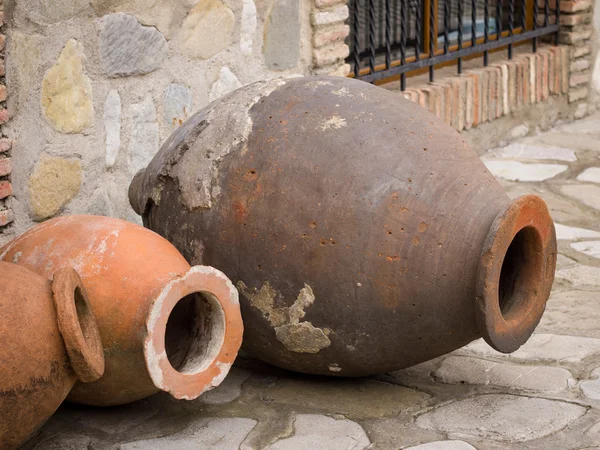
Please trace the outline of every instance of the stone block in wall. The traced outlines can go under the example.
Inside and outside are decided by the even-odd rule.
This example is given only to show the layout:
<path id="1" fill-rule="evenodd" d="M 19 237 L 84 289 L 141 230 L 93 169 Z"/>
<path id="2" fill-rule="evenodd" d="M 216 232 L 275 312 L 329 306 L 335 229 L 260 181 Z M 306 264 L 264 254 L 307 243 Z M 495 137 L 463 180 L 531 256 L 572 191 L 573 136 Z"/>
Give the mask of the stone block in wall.
<path id="1" fill-rule="evenodd" d="M 571 73 L 572 72 L 580 72 L 586 70 L 590 68 L 590 63 L 589 59 L 585 58 L 580 58 L 582 59 L 577 59 L 572 61 L 569 68 Z"/>
<path id="2" fill-rule="evenodd" d="M 592 13 L 582 13 L 578 14 L 564 14 L 560 16 L 560 25 L 569 27 L 573 27 L 581 25 L 590 23 L 592 20 Z"/>
<path id="3" fill-rule="evenodd" d="M 319 28 L 313 31 L 313 47 L 321 47 L 338 42 L 342 42 L 349 35 L 350 29 L 348 25 L 342 23 L 325 28 Z"/>
<path id="4" fill-rule="evenodd" d="M 9 175 L 12 171 L 12 159 L 10 158 L 0 158 L 0 177 L 3 176 Z"/>
<path id="5" fill-rule="evenodd" d="M 122 107 L 121 98 L 117 90 L 113 88 L 106 97 L 104 104 L 104 112 L 103 116 L 104 120 L 105 138 L 105 164 L 108 168 L 113 167 L 116 162 L 121 144 L 121 115 Z"/>
<path id="6" fill-rule="evenodd" d="M 219 0 L 202 0 L 193 8 L 183 22 L 180 33 L 183 48 L 185 52 L 189 57 L 197 59 L 209 59 L 227 49 L 233 43 L 235 28 L 235 17 L 233 11 L 225 4 Z"/>
<path id="7" fill-rule="evenodd" d="M 323 11 L 317 10 L 313 12 L 312 17 L 312 22 L 313 26 L 317 27 L 330 25 L 344 22 L 349 16 L 349 10 L 347 5 L 343 4 L 332 9 Z"/>
<path id="8" fill-rule="evenodd" d="M 591 79 L 591 72 L 587 71 L 588 72 L 580 72 L 575 74 L 571 74 L 569 81 L 569 86 L 571 87 L 575 87 L 580 85 L 589 83 Z"/>
<path id="9" fill-rule="evenodd" d="M 226 95 L 235 90 L 243 86 L 242 84 L 234 73 L 227 67 L 223 66 L 220 70 L 219 77 L 213 84 L 211 88 L 209 95 L 209 101 L 211 102 Z M 190 102 L 192 101 L 191 90 L 188 97 Z"/>
<path id="10" fill-rule="evenodd" d="M 267 67 L 272 70 L 285 70 L 293 68 L 299 63 L 300 57 L 300 39 L 301 35 L 300 12 L 299 2 L 296 0 L 276 0 L 265 22 L 263 52 Z"/>
<path id="11" fill-rule="evenodd" d="M 334 64 L 334 63 L 343 61 L 349 54 L 349 50 L 348 46 L 344 45 L 334 45 L 332 46 L 324 47 L 313 50 L 313 63 L 317 66 L 324 66 Z"/>
<path id="12" fill-rule="evenodd" d="M 84 72 L 83 65 L 84 57 L 83 46 L 74 39 L 70 39 L 63 49 L 55 65 L 46 72 L 42 82 L 42 109 L 46 118 L 55 130 L 64 133 L 80 133 L 93 122 L 94 113 L 91 81 Z"/>
<path id="13" fill-rule="evenodd" d="M 3 227 L 13 222 L 14 220 L 14 215 L 12 211 L 8 209 L 6 210 L 1 210 L 0 213 L 0 227 Z"/>
<path id="14" fill-rule="evenodd" d="M 171 83 L 166 88 L 163 95 L 163 120 L 166 127 L 174 129 L 183 124 L 190 116 L 193 110 L 193 96 L 190 88 L 181 84 Z M 224 66 L 221 70 L 221 74 L 224 69 L 230 70 Z M 213 101 L 212 100 L 209 93 L 209 101 Z M 240 83 L 237 87 L 242 87 Z"/>
<path id="15" fill-rule="evenodd" d="M 583 88 L 578 88 L 569 90 L 568 95 L 568 99 L 569 103 L 572 103 L 587 98 L 588 94 L 588 88 L 586 87 L 581 87 Z"/>
<path id="16" fill-rule="evenodd" d="M 55 24 L 72 19 L 76 16 L 85 13 L 86 9 L 89 9 L 90 4 L 90 0 L 18 0 L 19 5 L 28 20 L 36 24 L 43 25 L 48 25 Z"/>
<path id="17" fill-rule="evenodd" d="M 567 93 L 569 88 L 568 82 L 569 78 L 569 73 L 570 65 L 569 63 L 570 59 L 569 55 L 570 49 L 568 46 L 559 46 L 561 54 L 560 58 L 561 62 L 561 89 L 562 93 Z"/>
<path id="18" fill-rule="evenodd" d="M 0 180 L 0 199 L 2 199 L 6 198 L 11 195 L 12 195 L 12 186 L 10 182 L 6 180 L 2 180 L 1 182 Z"/>
<path id="19" fill-rule="evenodd" d="M 12 147 L 12 142 L 10 139 L 6 138 L 1 138 L 0 141 L 0 153 L 3 153 L 9 151 Z"/>
<path id="20" fill-rule="evenodd" d="M 591 53 L 591 48 L 586 45 L 582 45 L 584 46 L 579 46 L 572 49 L 572 56 L 573 58 L 577 58 L 588 55 Z"/>
<path id="21" fill-rule="evenodd" d="M 254 0 L 242 0 L 242 8 L 240 26 L 240 50 L 243 55 L 251 55 L 253 50 L 254 38 L 258 22 L 257 17 L 257 8 Z"/>
<path id="22" fill-rule="evenodd" d="M 316 67 L 311 71 L 315 75 L 342 76 L 344 77 L 350 74 L 351 68 L 350 64 L 345 63 L 341 65 L 339 61 L 338 62 L 327 66 L 320 67 Z"/>
<path id="23" fill-rule="evenodd" d="M 78 193 L 81 187 L 83 174 L 80 161 L 73 159 L 69 160 L 56 157 L 41 156 L 28 183 L 30 203 L 33 217 L 37 221 L 43 220 L 52 217 Z"/>
<path id="24" fill-rule="evenodd" d="M 127 152 L 127 159 L 129 172 L 132 176 L 148 165 L 159 149 L 159 127 L 157 121 L 156 109 L 152 98 L 149 93 L 141 102 L 131 105 L 132 126 L 132 130 Z"/>
<path id="25" fill-rule="evenodd" d="M 65 4 L 76 2 L 90 4 L 96 15 L 101 17 L 111 13 L 123 12 L 134 16 L 142 25 L 156 27 L 169 41 L 181 28 L 182 23 L 191 9 L 198 3 L 198 0 L 89 0 L 50 0 L 52 2 L 59 2 Z M 49 0 L 33 0 L 47 3 Z"/>
<path id="26" fill-rule="evenodd" d="M 320 9 L 325 9 L 337 5 L 341 3 L 345 3 L 345 0 L 315 0 L 315 6 Z"/>
<path id="27" fill-rule="evenodd" d="M 0 124 L 5 124 L 9 119 L 9 113 L 7 109 L 0 109 Z"/>
<path id="28" fill-rule="evenodd" d="M 577 44 L 584 41 L 588 40 L 592 35 L 592 31 L 590 28 L 589 30 L 573 31 L 569 31 L 561 30 L 559 33 L 559 42 L 562 44 Z"/>
<path id="29" fill-rule="evenodd" d="M 108 77 L 121 77 L 146 74 L 157 70 L 168 55 L 168 44 L 163 35 L 154 27 L 142 26 L 134 16 L 122 13 L 116 13 L 105 16 L 102 20 L 102 28 L 100 34 L 99 44 L 103 70 Z"/>
<path id="30" fill-rule="evenodd" d="M 586 11 L 592 7 L 592 0 L 560 0 L 560 8 L 561 12 L 568 13 L 573 13 L 582 11 Z M 548 5 L 551 11 L 556 9 L 556 0 L 548 0 Z M 545 4 L 545 0 L 538 0 L 538 6 L 543 8 Z"/>

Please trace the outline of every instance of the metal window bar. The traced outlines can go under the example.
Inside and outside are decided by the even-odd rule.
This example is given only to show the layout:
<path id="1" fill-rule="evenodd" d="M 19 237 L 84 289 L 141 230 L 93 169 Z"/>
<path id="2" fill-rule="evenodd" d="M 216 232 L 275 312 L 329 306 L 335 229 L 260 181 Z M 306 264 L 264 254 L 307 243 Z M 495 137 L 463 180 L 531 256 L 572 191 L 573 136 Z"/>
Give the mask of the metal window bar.
<path id="1" fill-rule="evenodd" d="M 434 81 L 434 73 L 436 65 L 456 62 L 458 72 L 462 72 L 462 58 L 483 54 L 483 64 L 488 65 L 488 52 L 508 47 L 508 56 L 512 59 L 513 45 L 522 42 L 531 41 L 535 52 L 538 38 L 554 34 L 554 40 L 558 39 L 560 13 L 558 0 L 555 7 L 550 8 L 548 0 L 533 0 L 527 8 L 527 0 L 350 0 L 350 35 L 348 41 L 351 51 L 347 61 L 352 65 L 353 76 L 367 82 L 375 82 L 399 75 L 402 91 L 406 88 L 407 73 L 421 69 L 428 71 L 430 81 Z"/>

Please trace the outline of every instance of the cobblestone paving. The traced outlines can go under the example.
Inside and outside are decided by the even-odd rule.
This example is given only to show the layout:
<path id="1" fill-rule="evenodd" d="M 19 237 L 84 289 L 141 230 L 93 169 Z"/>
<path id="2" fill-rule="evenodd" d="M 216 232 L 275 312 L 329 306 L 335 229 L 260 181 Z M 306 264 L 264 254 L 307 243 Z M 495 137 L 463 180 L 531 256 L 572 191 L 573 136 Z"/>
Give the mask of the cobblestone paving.
<path id="1" fill-rule="evenodd" d="M 557 224 L 560 254 L 556 282 L 543 319 L 531 340 L 513 355 L 498 354 L 482 341 L 477 341 L 460 350 L 413 368 L 368 379 L 342 380 L 299 376 L 242 360 L 221 387 L 192 402 L 178 402 L 163 394 L 124 407 L 100 409 L 65 404 L 26 448 L 33 449 L 234 449 L 313 450 L 384 449 L 443 450 L 492 449 L 600 449 L 600 114 L 489 152 L 482 158 L 512 197 L 534 192 L 545 199 Z"/>

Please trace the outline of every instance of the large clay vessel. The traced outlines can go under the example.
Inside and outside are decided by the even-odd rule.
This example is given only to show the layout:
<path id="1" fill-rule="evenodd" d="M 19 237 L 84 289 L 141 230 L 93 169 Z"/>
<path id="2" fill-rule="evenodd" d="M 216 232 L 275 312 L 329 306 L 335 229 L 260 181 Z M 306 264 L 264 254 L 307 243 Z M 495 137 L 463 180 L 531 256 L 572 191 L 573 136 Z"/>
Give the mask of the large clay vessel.
<path id="1" fill-rule="evenodd" d="M 535 195 L 511 200 L 480 160 L 455 131 L 422 108 L 392 92 L 352 79 L 320 77 L 269 81 L 244 87 L 200 111 L 174 132 L 144 172 L 137 174 L 130 188 L 130 202 L 148 227 L 170 240 L 191 262 L 212 265 L 227 274 L 241 290 L 245 348 L 258 358 L 281 367 L 306 373 L 357 376 L 401 369 L 447 353 L 483 336 L 491 346 L 502 352 L 513 352 L 528 339 L 541 318 L 553 282 L 556 260 L 555 230 L 545 203 Z"/>
<path id="2" fill-rule="evenodd" d="M 74 270 L 68 268 L 57 271 L 52 282 L 22 267 L 0 261 L 0 448 L 4 450 L 18 448 L 54 413 L 77 381 L 88 382 L 97 380 L 104 372 L 104 358 L 99 331 L 80 278 Z"/>
<path id="3" fill-rule="evenodd" d="M 237 291 L 226 276 L 214 268 L 199 266 L 191 267 L 180 253 L 165 239 L 145 228 L 125 221 L 106 217 L 86 216 L 71 216 L 53 219 L 36 226 L 0 250 L 0 259 L 16 263 L 49 278 L 58 270 L 69 265 L 76 268 L 84 282 L 98 323 L 105 351 L 106 367 L 104 376 L 94 383 L 76 385 L 69 396 L 70 401 L 95 405 L 115 405 L 135 401 L 162 390 L 179 399 L 193 399 L 219 384 L 227 374 L 240 348 L 243 331 Z"/>

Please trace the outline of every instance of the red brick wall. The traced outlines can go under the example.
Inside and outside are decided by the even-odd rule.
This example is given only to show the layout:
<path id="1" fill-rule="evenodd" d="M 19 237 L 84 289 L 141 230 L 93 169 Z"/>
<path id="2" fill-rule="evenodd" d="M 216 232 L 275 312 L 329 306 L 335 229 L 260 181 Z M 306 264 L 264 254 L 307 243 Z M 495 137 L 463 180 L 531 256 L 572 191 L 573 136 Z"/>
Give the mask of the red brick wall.
<path id="1" fill-rule="evenodd" d="M 13 222 L 13 214 L 10 205 L 10 198 L 12 194 L 11 175 L 12 171 L 11 148 L 11 141 L 5 136 L 1 126 L 8 121 L 8 112 L 6 108 L 7 92 L 5 84 L 5 48 L 6 44 L 3 1 L 0 0 L 0 129 L 3 133 L 0 137 L 0 233 L 7 232 L 7 226 Z"/>
<path id="2" fill-rule="evenodd" d="M 539 47 L 538 52 L 519 55 L 512 59 L 491 64 L 487 67 L 466 71 L 459 76 L 443 79 L 438 82 L 407 89 L 403 93 L 406 98 L 420 104 L 437 115 L 459 131 L 499 118 L 512 112 L 546 100 L 552 95 L 570 94 L 570 67 L 573 63 L 570 57 L 571 47 L 563 46 Z"/>
<path id="3" fill-rule="evenodd" d="M 426 107 L 459 131 L 467 129 L 546 100 L 551 96 L 566 95 L 569 103 L 576 105 L 575 119 L 587 114 L 587 103 L 591 73 L 592 4 L 592 0 L 560 0 L 560 21 L 559 46 L 543 46 L 541 41 L 537 52 L 517 56 L 512 60 L 507 60 L 479 69 L 467 71 L 458 76 L 444 79 L 432 84 L 427 84 L 409 88 L 404 93 L 405 97 Z M 554 10 L 557 0 L 549 0 L 549 8 Z M 538 0 L 543 8 L 545 0 Z"/>

